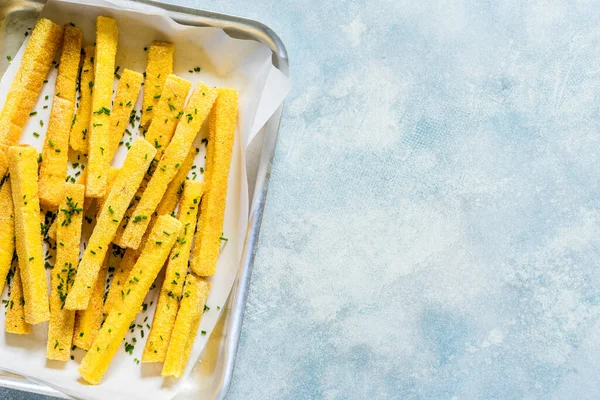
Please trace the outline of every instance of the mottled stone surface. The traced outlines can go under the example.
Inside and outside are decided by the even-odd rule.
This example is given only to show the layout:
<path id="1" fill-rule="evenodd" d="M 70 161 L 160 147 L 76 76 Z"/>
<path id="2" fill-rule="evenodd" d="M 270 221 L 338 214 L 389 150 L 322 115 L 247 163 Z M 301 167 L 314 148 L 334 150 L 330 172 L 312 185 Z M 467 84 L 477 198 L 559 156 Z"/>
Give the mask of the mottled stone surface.
<path id="1" fill-rule="evenodd" d="M 232 1 L 180 1 L 185 4 L 262 20 L 283 38 L 290 54 L 294 87 L 285 109 L 235 372 L 229 399 L 355 399 L 378 398 L 433 399 L 598 399 L 600 359 L 600 182 L 600 13 L 595 2 L 558 0 L 541 2 L 421 1 Z"/>
<path id="2" fill-rule="evenodd" d="M 597 377 L 600 360 L 600 201 L 600 16 L 596 3 L 559 1 L 531 3 L 503 2 L 493 5 L 478 1 L 428 2 L 396 1 L 314 1 L 245 3 L 226 1 L 219 9 L 261 19 L 280 33 L 290 53 L 294 86 L 285 111 L 232 389 L 231 399 L 279 399 L 302 398 L 353 399 L 380 398 L 433 399 L 599 399 L 600 385 Z"/>

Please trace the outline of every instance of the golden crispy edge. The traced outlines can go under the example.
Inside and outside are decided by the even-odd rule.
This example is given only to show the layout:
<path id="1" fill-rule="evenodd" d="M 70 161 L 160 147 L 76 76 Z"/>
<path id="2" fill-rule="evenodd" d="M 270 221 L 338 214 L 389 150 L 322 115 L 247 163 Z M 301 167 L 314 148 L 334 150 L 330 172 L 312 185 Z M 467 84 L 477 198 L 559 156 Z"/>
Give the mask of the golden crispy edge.
<path id="1" fill-rule="evenodd" d="M 68 166 L 69 132 L 75 105 L 71 101 L 55 96 L 53 102 L 50 118 L 44 144 L 42 151 L 42 160 L 39 172 L 39 195 L 42 206 L 47 209 L 56 210 L 62 199 L 63 195 Z"/>
<path id="2" fill-rule="evenodd" d="M 107 318 L 89 351 L 83 359 L 79 368 L 79 372 L 86 381 L 92 384 L 98 384 L 101 380 L 116 352 L 119 348 L 131 323 L 139 311 L 145 297 L 167 257 L 181 229 L 181 223 L 171 216 L 160 216 L 138 261 L 127 279 L 132 282 L 130 291 L 124 294 L 124 302 L 110 312 Z"/>
<path id="3" fill-rule="evenodd" d="M 106 190 L 107 172 L 110 165 L 110 141 L 109 134 L 110 112 L 114 79 L 115 59 L 117 50 L 118 32 L 115 20 L 107 17 L 98 16 L 96 26 L 96 45 L 94 89 L 92 95 L 92 107 L 90 119 L 88 146 L 88 156 L 86 190 L 86 197 L 98 198 L 104 196 Z"/>
<path id="4" fill-rule="evenodd" d="M 193 272 L 200 276 L 213 276 L 216 270 L 217 260 L 219 255 L 226 203 L 229 171 L 234 140 L 237 117 L 238 105 L 237 91 L 230 89 L 218 89 L 219 95 L 209 118 L 209 145 L 207 152 L 207 185 L 201 208 L 201 212 L 195 239 L 196 244 L 192 252 L 192 257 L 190 266 Z"/>
<path id="5" fill-rule="evenodd" d="M 107 254 L 98 275 L 88 306 L 87 310 L 80 310 L 76 312 L 75 325 L 73 336 L 73 345 L 86 350 L 89 350 L 95 338 L 99 332 L 103 321 L 103 307 L 107 273 L 108 269 L 109 254 Z"/>
<path id="6" fill-rule="evenodd" d="M 20 270 L 17 265 L 11 285 L 11 292 L 9 300 L 9 306 L 7 311 L 5 320 L 6 326 L 5 328 L 7 332 L 15 334 L 30 334 L 31 330 L 31 325 L 25 321 L 24 300 L 22 284 L 22 280 L 20 274 Z"/>
<path id="7" fill-rule="evenodd" d="M 87 152 L 88 144 L 88 137 L 89 125 L 92 103 L 92 97 L 94 81 L 94 64 L 91 62 L 95 55 L 95 46 L 87 46 L 85 49 L 85 55 L 80 78 L 80 100 L 74 120 L 72 124 L 69 136 L 70 138 L 70 145 L 73 150 L 81 152 Z"/>
<path id="8" fill-rule="evenodd" d="M 140 184 L 147 169 L 156 151 L 153 146 L 142 138 L 138 138 L 129 151 L 97 220 L 96 224 L 80 263 L 74 285 L 70 291 L 65 305 L 66 309 L 86 309 L 100 268 L 118 226 L 136 190 Z"/>
<path id="9" fill-rule="evenodd" d="M 210 290 L 210 283 L 200 278 L 195 277 L 193 274 L 188 274 L 186 280 L 183 294 L 167 352 L 161 375 L 164 377 L 169 377 L 181 378 L 185 369 L 187 363 L 196 337 L 205 306 Z"/>
<path id="10" fill-rule="evenodd" d="M 173 73 L 174 54 L 175 48 L 174 44 L 168 42 L 154 41 L 149 48 L 148 57 L 148 61 L 146 71 L 146 80 L 144 89 L 143 106 L 143 110 L 141 122 L 143 127 L 148 127 L 152 120 L 154 115 L 153 109 L 147 110 L 149 106 L 156 106 L 159 100 L 155 98 L 155 94 L 162 95 L 163 87 L 168 75 Z"/>
<path id="11" fill-rule="evenodd" d="M 143 77 L 140 73 L 125 68 L 118 83 L 115 97 L 110 117 L 110 129 L 109 133 L 110 141 L 110 150 L 109 159 L 112 161 L 117 150 L 121 139 L 126 128 L 133 108 L 135 104 L 140 91 Z"/>
<path id="12" fill-rule="evenodd" d="M 49 320 L 49 300 L 47 292 L 47 279 L 44 264 L 44 259 L 42 245 L 42 237 L 40 233 L 40 210 L 37 181 L 37 150 L 31 146 L 13 146 L 8 149 L 9 167 L 11 177 L 12 191 L 15 219 L 15 228 L 16 246 L 21 272 L 25 302 L 25 316 L 28 323 L 35 324 Z"/>
<path id="13" fill-rule="evenodd" d="M 147 340 L 142 357 L 142 362 L 164 362 L 171 334 L 176 317 L 184 282 L 188 267 L 188 263 L 197 217 L 198 210 L 205 183 L 196 181 L 186 181 L 178 212 L 178 220 L 182 223 L 183 229 L 170 254 L 152 323 L 152 327 Z"/>
<path id="14" fill-rule="evenodd" d="M 200 83 L 195 88 L 181 117 L 174 135 L 171 141 L 152 176 L 149 183 L 133 213 L 132 223 L 128 223 L 123 234 L 121 243 L 130 248 L 138 248 L 149 223 L 159 203 L 162 199 L 169 184 L 174 177 L 184 161 L 193 142 L 217 97 L 217 90 Z M 138 219 L 142 216 L 146 216 L 146 219 Z"/>
<path id="15" fill-rule="evenodd" d="M 51 272 L 50 316 L 46 354 L 47 359 L 67 361 L 70 356 L 75 318 L 75 312 L 64 308 L 64 302 L 76 272 L 79 254 L 83 217 L 83 207 L 85 187 L 79 184 L 66 183 L 63 199 L 59 207 L 58 216 L 56 256 L 56 263 Z"/>
<path id="16" fill-rule="evenodd" d="M 2 293 L 5 285 L 7 276 L 10 270 L 15 248 L 14 227 L 14 213 L 10 179 L 6 179 L 0 190 L 0 293 Z"/>

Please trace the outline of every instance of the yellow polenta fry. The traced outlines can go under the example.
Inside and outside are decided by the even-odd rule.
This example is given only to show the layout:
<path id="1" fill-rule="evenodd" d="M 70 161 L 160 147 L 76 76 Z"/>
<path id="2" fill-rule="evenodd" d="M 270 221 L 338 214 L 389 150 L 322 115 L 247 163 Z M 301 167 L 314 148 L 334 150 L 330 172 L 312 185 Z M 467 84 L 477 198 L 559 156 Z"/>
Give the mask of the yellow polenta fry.
<path id="1" fill-rule="evenodd" d="M 83 34 L 81 29 L 69 25 L 65 25 L 64 32 L 63 48 L 58 69 L 58 73 L 55 86 L 55 96 L 70 101 L 75 104 L 76 98 L 77 77 L 79 69 L 81 54 L 81 49 Z"/>
<path id="2" fill-rule="evenodd" d="M 171 74 L 167 78 L 162 92 L 164 97 L 161 96 L 160 100 L 154 110 L 154 118 L 144 138 L 154 145 L 158 149 L 154 162 L 144 180 L 126 213 L 124 221 L 120 226 L 115 237 L 114 243 L 123 248 L 126 246 L 122 239 L 124 231 L 130 220 L 138 200 L 144 193 L 147 183 L 150 179 L 157 161 L 160 160 L 174 133 L 185 103 L 185 100 L 191 86 L 190 82 Z"/>
<path id="3" fill-rule="evenodd" d="M 153 219 L 149 225 L 147 230 L 138 249 L 126 249 L 125 253 L 119 265 L 116 269 L 112 280 L 104 307 L 104 313 L 108 314 L 116 302 L 121 300 L 121 291 L 124 287 L 128 276 L 133 266 L 139 257 L 141 250 L 145 244 L 156 219 Z M 157 215 L 171 215 L 178 203 L 183 190 L 183 184 L 194 160 L 195 152 L 190 151 L 184 163 L 173 180 L 170 184 L 161 202 L 157 208 Z"/>
<path id="4" fill-rule="evenodd" d="M 95 46 L 87 46 L 84 51 L 85 55 L 80 77 L 80 99 L 74 121 L 70 131 L 70 145 L 73 150 L 81 152 L 87 152 L 88 148 L 88 139 L 89 125 L 92 103 L 92 97 L 94 82 L 94 66 L 93 61 L 95 54 Z"/>
<path id="5" fill-rule="evenodd" d="M 14 229 L 14 217 L 13 204 L 10 179 L 6 179 L 0 190 L 0 295 L 4 288 L 7 276 L 10 269 L 15 248 Z"/>
<path id="6" fill-rule="evenodd" d="M 39 231 L 41 223 L 37 179 L 37 161 L 38 157 L 36 149 L 31 146 L 13 146 L 8 149 L 9 170 L 11 175 L 11 183 L 15 220 L 16 247 L 23 285 L 23 289 L 25 301 L 25 318 L 28 323 L 35 324 L 49 320 L 49 300 L 47 292 L 47 282 L 42 245 L 42 236 Z"/>
<path id="7" fill-rule="evenodd" d="M 39 173 L 39 195 L 42 206 L 46 209 L 56 210 L 63 196 L 66 174 L 67 176 L 69 139 L 68 135 L 74 109 L 74 103 L 57 96 L 54 99 L 46 136 L 42 152 L 42 160 Z"/>
<path id="8" fill-rule="evenodd" d="M 158 41 L 153 41 L 149 49 L 143 100 L 143 112 L 141 122 L 143 127 L 148 127 L 155 114 L 153 108 L 157 105 L 159 101 L 157 96 L 161 95 L 163 91 L 163 86 L 168 75 L 173 74 L 173 64 L 175 47 L 173 43 Z"/>
<path id="9" fill-rule="evenodd" d="M 149 183 L 133 213 L 132 218 L 125 229 L 121 242 L 127 247 L 138 248 L 149 223 L 169 184 L 175 176 L 188 154 L 191 145 L 217 97 L 217 91 L 199 82 L 194 90 L 181 117 L 174 135 L 152 176 Z"/>
<path id="10" fill-rule="evenodd" d="M 153 117 L 145 137 L 149 141 L 159 149 L 156 159 L 161 158 L 174 133 L 179 120 L 179 114 L 183 110 L 188 93 L 192 83 L 175 75 L 169 75 L 166 80 L 162 89 L 162 94 L 153 107 Z M 145 86 L 144 91 L 151 90 Z"/>
<path id="11" fill-rule="evenodd" d="M 106 189 L 107 173 L 111 162 L 110 155 L 110 139 L 109 135 L 110 129 L 110 111 L 114 78 L 115 60 L 117 48 L 118 32 L 115 20 L 109 17 L 99 16 L 96 22 L 96 44 L 94 89 L 92 95 L 92 109 L 90 119 L 88 147 L 88 154 L 86 196 L 96 198 L 104 196 Z"/>
<path id="12" fill-rule="evenodd" d="M 128 123 L 130 116 L 139 94 L 143 77 L 140 73 L 125 68 L 118 84 L 114 101 L 110 117 L 110 152 L 109 159 L 112 161 Z"/>
<path id="13" fill-rule="evenodd" d="M 6 332 L 17 334 L 29 334 L 31 331 L 31 325 L 25 321 L 24 300 L 21 276 L 20 274 L 20 270 L 17 265 L 11 284 L 11 291 L 9 301 L 8 309 L 6 313 Z"/>
<path id="14" fill-rule="evenodd" d="M 238 107 L 238 95 L 236 90 L 228 89 L 218 89 L 219 95 L 209 118 L 209 146 L 207 150 L 207 175 L 205 176 L 207 185 L 203 199 L 197 232 L 195 238 L 196 247 L 194 247 L 190 266 L 193 272 L 200 276 L 213 276 L 216 270 L 221 240 L 225 212 L 229 170 L 234 140 Z"/>
<path id="15" fill-rule="evenodd" d="M 204 188 L 204 182 L 187 180 L 185 184 L 178 211 L 178 219 L 183 225 L 182 231 L 171 251 L 153 320 L 152 327 L 145 346 L 141 362 L 164 362 L 174 323 L 176 318 L 185 277 L 187 273 L 188 264 L 200 201 Z"/>
<path id="16" fill-rule="evenodd" d="M 106 200 L 118 173 L 120 168 L 110 166 L 109 173 L 107 181 L 107 192 L 105 196 L 97 200 L 97 205 L 98 215 L 103 205 Z M 51 239 L 56 240 L 56 231 L 58 222 L 58 218 L 55 219 L 50 226 L 48 231 L 48 235 Z M 83 209 L 84 215 L 87 210 L 90 204 L 85 198 L 84 201 Z M 85 177 L 82 178 L 83 174 L 82 174 L 76 183 L 83 184 L 85 181 Z"/>
<path id="17" fill-rule="evenodd" d="M 107 254 L 98 275 L 88 306 L 87 310 L 78 310 L 76 313 L 74 334 L 73 335 L 73 345 L 86 350 L 89 350 L 95 338 L 99 332 L 103 321 L 103 307 L 105 290 L 108 267 L 109 254 Z"/>
<path id="18" fill-rule="evenodd" d="M 169 184 L 161 201 L 157 207 L 156 212 L 157 215 L 171 214 L 179 201 L 180 196 L 183 190 L 183 185 L 195 159 L 196 152 L 193 146 L 192 146 L 188 153 L 188 154 L 184 161 L 178 170 L 177 173 L 173 179 Z"/>
<path id="19" fill-rule="evenodd" d="M 82 259 L 79 265 L 73 288 L 69 292 L 65 308 L 81 310 L 87 308 L 90 297 L 102 263 L 118 226 L 156 151 L 153 146 L 142 138 L 138 138 L 129 151 L 99 215 L 95 226 Z"/>
<path id="20" fill-rule="evenodd" d="M 56 209 L 62 200 L 68 163 L 69 133 L 75 108 L 77 76 L 81 51 L 81 46 L 83 33 L 80 29 L 67 25 L 64 30 L 63 50 L 60 61 L 55 89 L 55 93 L 48 127 L 42 152 L 42 161 L 39 176 L 39 195 L 42 206 L 47 209 Z"/>
<path id="21" fill-rule="evenodd" d="M 0 119 L 3 125 L 11 123 L 22 129 L 29 117 L 29 113 L 34 105 L 55 55 L 62 42 L 62 28 L 49 20 L 43 18 L 38 21 L 25 50 L 19 69 L 11 85 Z M 6 137 L 2 135 L 0 141 L 5 149 L 18 142 L 20 136 Z"/>
<path id="22" fill-rule="evenodd" d="M 92 384 L 98 384 L 102 378 L 114 356 L 118 350 L 129 328 L 130 323 L 134 320 L 141 307 L 146 295 L 162 267 L 181 229 L 181 222 L 170 216 L 159 216 L 146 245 L 130 274 L 128 280 L 132 282 L 128 291 L 123 294 L 124 301 L 110 312 L 87 354 L 83 359 L 79 368 L 80 373 L 86 381 Z"/>
<path id="23" fill-rule="evenodd" d="M 62 43 L 62 27 L 45 18 L 40 18 L 35 25 L 28 42 L 18 71 L 11 84 L 4 106 L 0 115 L 0 153 L 5 153 L 9 147 L 18 143 L 24 126 L 35 103 L 55 55 Z M 4 176 L 8 167 L 8 160 L 4 157 L 0 157 L 0 176 Z"/>
<path id="24" fill-rule="evenodd" d="M 179 309 L 176 319 L 161 375 L 165 377 L 170 377 L 181 378 L 191 353 L 194 341 L 197 334 L 198 330 L 210 289 L 210 283 L 189 273 L 186 278 L 184 290 Z"/>
<path id="25" fill-rule="evenodd" d="M 59 207 L 57 219 L 58 221 L 56 237 L 56 262 L 51 274 L 50 313 L 50 319 L 48 327 L 48 335 L 46 357 L 53 360 L 67 361 L 70 356 L 75 318 L 75 311 L 64 309 L 64 305 L 69 289 L 73 283 L 78 262 L 83 216 L 83 207 L 85 187 L 79 184 L 65 183 L 64 197 Z"/>

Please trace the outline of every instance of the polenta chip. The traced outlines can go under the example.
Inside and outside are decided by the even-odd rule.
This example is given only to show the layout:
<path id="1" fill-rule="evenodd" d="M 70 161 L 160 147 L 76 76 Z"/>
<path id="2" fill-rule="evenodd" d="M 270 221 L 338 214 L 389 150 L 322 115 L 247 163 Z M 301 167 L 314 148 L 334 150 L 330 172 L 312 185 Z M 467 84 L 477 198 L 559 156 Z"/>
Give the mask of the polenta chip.
<path id="1" fill-rule="evenodd" d="M 40 202 L 45 209 L 56 210 L 63 196 L 68 164 L 69 137 L 68 136 L 74 110 L 74 103 L 55 95 L 42 153 L 42 161 L 40 165 L 39 178 L 39 192 Z"/>
<path id="2" fill-rule="evenodd" d="M 172 43 L 160 41 L 153 41 L 148 52 L 148 61 L 146 71 L 146 77 L 144 89 L 142 122 L 142 126 L 147 128 L 150 124 L 155 114 L 153 109 L 158 103 L 163 90 L 163 86 L 168 75 L 173 74 L 173 66 L 175 46 Z"/>
<path id="3" fill-rule="evenodd" d="M 194 90 L 180 119 L 176 131 L 163 156 L 160 160 L 145 191 L 136 207 L 131 219 L 124 231 L 121 242 L 127 247 L 138 248 L 149 223 L 168 186 L 187 157 L 191 145 L 217 97 L 217 91 L 199 82 Z"/>
<path id="4" fill-rule="evenodd" d="M 56 237 L 56 262 L 51 274 L 50 313 L 50 319 L 48 327 L 48 335 L 46 357 L 53 360 L 67 361 L 70 356 L 75 318 L 75 312 L 64 308 L 64 303 L 75 276 L 79 255 L 79 247 L 81 238 L 83 215 L 83 207 L 85 187 L 78 184 L 66 183 L 63 200 L 60 204 L 57 217 L 58 223 Z"/>
<path id="5" fill-rule="evenodd" d="M 76 99 L 77 78 L 79 69 L 81 54 L 81 50 L 83 35 L 81 29 L 69 25 L 65 25 L 64 32 L 63 49 L 59 64 L 55 87 L 55 96 L 70 101 L 75 105 Z M 64 134 L 69 135 L 68 132 Z"/>
<path id="6" fill-rule="evenodd" d="M 210 290 L 210 283 L 200 278 L 195 277 L 193 274 L 188 274 L 186 279 L 182 297 L 176 319 L 161 375 L 164 377 L 170 377 L 181 378 L 190 356 L 194 341 L 196 337 L 205 306 Z"/>
<path id="7" fill-rule="evenodd" d="M 75 108 L 77 77 L 80 59 L 82 38 L 83 34 L 80 29 L 67 25 L 64 30 L 63 51 L 60 60 L 55 89 L 55 94 L 51 111 L 49 123 L 42 152 L 42 161 L 39 174 L 39 190 L 40 202 L 44 208 L 54 210 L 62 200 L 68 163 L 69 133 Z"/>
<path id="8" fill-rule="evenodd" d="M 209 118 L 209 141 L 207 150 L 206 173 L 205 177 L 207 185 L 203 199 L 197 232 L 195 236 L 195 246 L 192 252 L 192 257 L 190 266 L 193 272 L 200 276 L 213 276 L 215 272 L 220 248 L 227 194 L 229 169 L 233 147 L 238 107 L 238 95 L 236 90 L 228 89 L 217 89 L 219 93 L 217 100 Z"/>
<path id="9" fill-rule="evenodd" d="M 99 384 L 114 356 L 120 347 L 132 321 L 140 310 L 144 299 L 162 267 L 181 229 L 181 222 L 170 216 L 160 216 L 136 264 L 127 279 L 131 282 L 129 291 L 123 293 L 123 302 L 110 312 L 87 354 L 83 359 L 79 368 L 79 372 L 86 381 L 92 384 Z"/>
<path id="10" fill-rule="evenodd" d="M 45 18 L 40 18 L 35 25 L 28 42 L 18 71 L 11 84 L 4 106 L 0 115 L 0 153 L 5 153 L 9 147 L 18 143 L 24 126 L 35 103 L 55 55 L 62 43 L 62 27 Z M 6 157 L 0 157 L 0 177 L 5 175 L 8 166 Z"/>
<path id="11" fill-rule="evenodd" d="M 148 142 L 142 138 L 137 138 L 127 155 L 100 213 L 78 269 L 74 285 L 68 295 L 65 307 L 72 310 L 82 310 L 87 308 L 102 263 L 119 224 L 131 200 L 156 152 L 155 148 Z"/>
<path id="12" fill-rule="evenodd" d="M 73 150 L 81 152 L 87 152 L 88 148 L 88 139 L 89 125 L 92 103 L 92 96 L 94 84 L 94 65 L 93 61 L 95 54 L 95 46 L 87 46 L 84 51 L 85 55 L 80 77 L 80 99 L 79 104 L 70 132 L 70 145 Z"/>
<path id="13" fill-rule="evenodd" d="M 0 295 L 4 288 L 7 276 L 10 270 L 15 248 L 14 213 L 10 179 L 6 179 L 0 190 Z"/>
<path id="14" fill-rule="evenodd" d="M 47 279 L 44 264 L 44 258 L 42 244 L 42 236 L 40 232 L 41 221 L 37 179 L 38 159 L 37 151 L 34 147 L 26 145 L 24 146 L 13 146 L 8 149 L 8 158 L 15 218 L 16 247 L 23 286 L 23 290 L 25 302 L 25 318 L 28 323 L 35 324 L 49 320 L 49 300 L 47 290 Z"/>
<path id="15" fill-rule="evenodd" d="M 165 275 L 158 299 L 150 333 L 146 342 L 141 362 L 164 362 L 171 335 L 179 307 L 179 302 L 188 268 L 188 264 L 200 201 L 204 188 L 204 182 L 188 180 L 185 184 L 178 211 L 178 219 L 183 225 L 182 231 L 170 254 L 166 269 Z"/>
<path id="16" fill-rule="evenodd" d="M 90 118 L 86 191 L 86 197 L 100 198 L 104 196 L 106 191 L 107 172 L 111 162 L 110 153 L 110 114 L 118 36 L 118 31 L 115 20 L 109 17 L 99 16 L 96 22 L 96 44 L 94 89 L 92 95 L 92 113 Z"/>
<path id="17" fill-rule="evenodd" d="M 139 257 L 141 251 L 147 240 L 156 219 L 152 220 L 141 242 L 140 248 L 136 249 L 126 249 L 123 257 L 119 265 L 115 270 L 104 307 L 104 313 L 107 315 L 117 302 L 121 300 L 121 290 L 123 290 L 128 276 L 133 266 Z M 194 159 L 188 155 L 186 160 L 169 186 L 157 210 L 157 215 L 171 215 L 176 207 L 183 190 L 183 182 L 185 181 L 187 173 L 190 169 Z"/>

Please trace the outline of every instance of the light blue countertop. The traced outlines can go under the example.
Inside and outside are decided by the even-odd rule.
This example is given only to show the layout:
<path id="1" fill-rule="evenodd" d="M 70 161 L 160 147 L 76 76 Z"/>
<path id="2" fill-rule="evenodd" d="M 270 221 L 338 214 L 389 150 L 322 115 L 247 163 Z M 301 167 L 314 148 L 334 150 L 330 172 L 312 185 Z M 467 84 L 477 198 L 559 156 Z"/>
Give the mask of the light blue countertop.
<path id="1" fill-rule="evenodd" d="M 585 1 L 518 2 L 442 1 L 232 1 L 213 2 L 181 0 L 181 4 L 258 19 L 273 28 L 285 42 L 290 58 L 294 86 L 285 108 L 232 386 L 229 399 L 360 399 L 383 398 L 424 399 L 600 399 L 600 200 L 600 14 L 596 4 Z"/>

